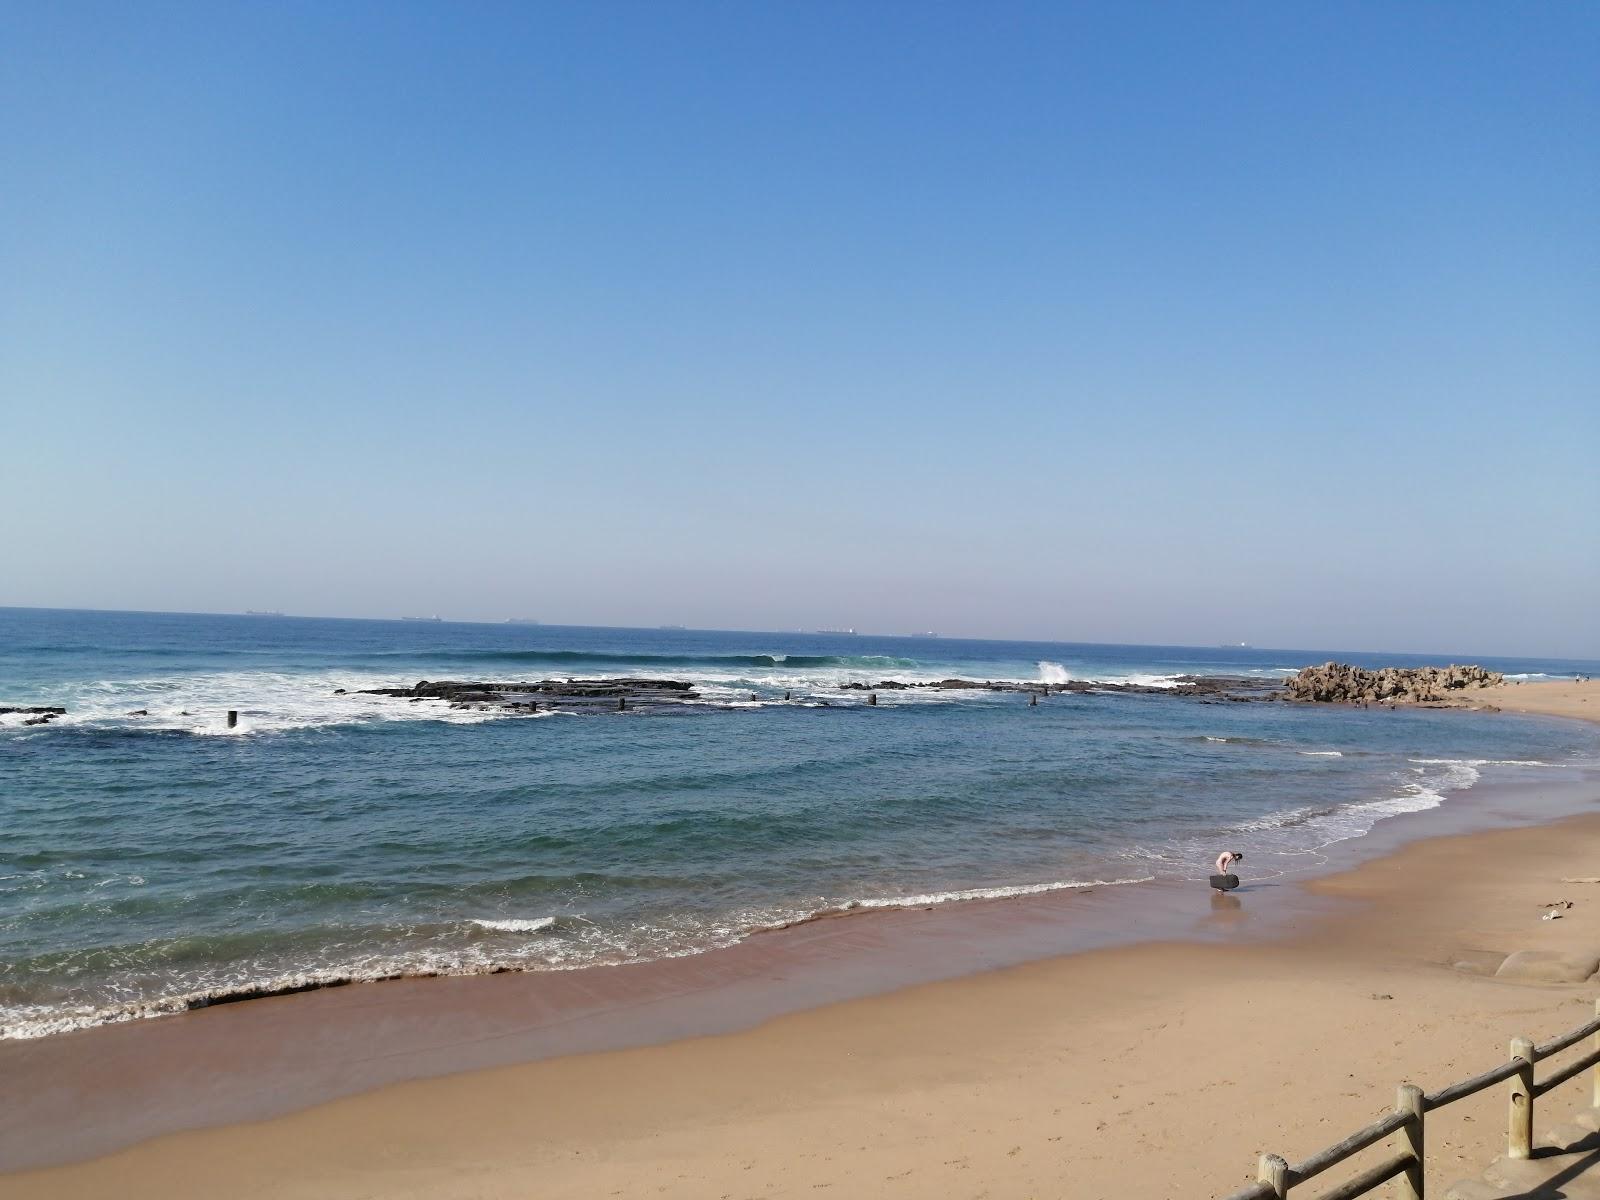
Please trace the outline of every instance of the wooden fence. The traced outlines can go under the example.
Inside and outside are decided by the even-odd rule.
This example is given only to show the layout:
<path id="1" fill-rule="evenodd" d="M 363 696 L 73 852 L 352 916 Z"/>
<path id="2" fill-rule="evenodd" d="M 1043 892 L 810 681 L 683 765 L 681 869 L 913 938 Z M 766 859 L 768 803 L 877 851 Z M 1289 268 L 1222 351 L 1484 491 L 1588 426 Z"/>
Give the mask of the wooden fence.
<path id="1" fill-rule="evenodd" d="M 1257 1182 L 1231 1195 L 1227 1200 L 1281 1200 L 1294 1189 L 1360 1152 L 1396 1135 L 1404 1144 L 1398 1151 L 1323 1194 L 1317 1200 L 1351 1200 L 1396 1179 L 1398 1200 L 1424 1200 L 1425 1115 L 1503 1081 L 1508 1081 L 1508 1158 L 1525 1159 L 1532 1155 L 1534 1099 L 1594 1067 L 1593 1103 L 1600 1108 L 1600 1003 L 1597 999 L 1594 1019 L 1539 1046 L 1524 1037 L 1511 1040 L 1508 1062 L 1430 1095 L 1411 1084 L 1400 1085 L 1393 1112 L 1294 1166 L 1275 1153 L 1260 1157 Z M 1539 1082 L 1535 1077 L 1536 1065 L 1593 1035 L 1593 1047 L 1585 1054 Z"/>

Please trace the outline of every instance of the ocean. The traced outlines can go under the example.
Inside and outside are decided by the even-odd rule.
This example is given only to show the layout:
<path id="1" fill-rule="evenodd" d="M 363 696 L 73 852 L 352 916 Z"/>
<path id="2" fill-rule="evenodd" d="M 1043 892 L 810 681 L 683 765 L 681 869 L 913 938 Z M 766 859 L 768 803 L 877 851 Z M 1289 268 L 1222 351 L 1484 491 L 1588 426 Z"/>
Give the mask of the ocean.
<path id="1" fill-rule="evenodd" d="M 1600 764 L 1600 728 L 1501 714 L 1226 702 L 1158 693 L 1055 693 L 1033 706 L 1018 692 L 882 690 L 875 705 L 848 684 L 947 679 L 1168 684 L 1183 674 L 1276 678 L 1329 658 L 1371 666 L 1443 664 L 1449 659 L 1330 651 L 1089 645 L 853 635 L 0 609 L 0 705 L 62 705 L 67 714 L 41 726 L 0 715 L 0 1037 L 31 1037 L 259 993 L 408 974 L 568 969 L 697 953 L 824 912 L 1204 877 L 1220 848 L 1244 849 L 1254 879 L 1313 867 L 1332 844 L 1363 836 L 1387 816 L 1443 806 L 1485 776 L 1536 779 L 1541 771 Z M 620 676 L 672 678 L 693 684 L 696 702 L 611 711 L 502 713 L 355 692 L 443 679 L 538 680 Z M 1594 672 L 1597 663 L 1460 657 L 1529 680 Z"/>

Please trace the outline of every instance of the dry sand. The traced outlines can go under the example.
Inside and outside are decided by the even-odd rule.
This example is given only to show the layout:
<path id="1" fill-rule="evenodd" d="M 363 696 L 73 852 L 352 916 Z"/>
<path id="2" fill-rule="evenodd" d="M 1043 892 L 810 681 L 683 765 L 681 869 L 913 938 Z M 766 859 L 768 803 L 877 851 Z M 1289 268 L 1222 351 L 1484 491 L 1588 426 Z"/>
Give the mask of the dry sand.
<path id="1" fill-rule="evenodd" d="M 1582 681 L 1568 681 L 1522 684 L 1511 682 L 1463 694 L 1465 705 L 1478 708 L 1493 707 L 1507 711 L 1600 721 L 1600 681 L 1589 679 Z"/>
<path id="2" fill-rule="evenodd" d="M 0 1176 L 0 1197 L 577 1197 L 1200 1197 L 1225 1194 L 1250 1179 L 1261 1150 L 1299 1159 L 1384 1112 L 1402 1080 L 1433 1090 L 1502 1061 L 1510 1035 L 1547 1039 L 1592 1014 L 1596 983 L 1515 983 L 1483 973 L 1517 950 L 1600 957 L 1600 886 L 1561 881 L 1600 876 L 1600 814 L 1537 827 L 1428 839 L 1309 887 L 1327 900 L 1270 940 L 1232 944 L 1151 944 L 1071 955 L 785 1015 L 746 1031 L 396 1084 L 273 1119 L 162 1136 L 84 1164 Z M 1430 1187 L 1475 1175 L 1503 1146 L 1503 1095 L 1494 1089 L 1429 1118 Z M 1525 685 L 1489 702 L 1527 712 L 1587 705 L 1600 686 Z M 1582 1079 L 1541 1100 L 1541 1127 L 1588 1101 Z M 249 1062 L 218 1084 L 249 1087 Z M 1540 920 L 1550 902 L 1567 900 L 1562 920 Z M 27 1104 L 12 1078 L 7 1108 Z"/>

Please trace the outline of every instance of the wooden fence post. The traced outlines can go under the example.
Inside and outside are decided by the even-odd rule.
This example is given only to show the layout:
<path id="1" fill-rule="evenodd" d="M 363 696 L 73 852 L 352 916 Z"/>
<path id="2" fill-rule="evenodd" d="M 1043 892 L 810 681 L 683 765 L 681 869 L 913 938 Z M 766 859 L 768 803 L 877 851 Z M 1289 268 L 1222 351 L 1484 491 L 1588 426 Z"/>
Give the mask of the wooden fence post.
<path id="1" fill-rule="evenodd" d="M 1272 1187 L 1274 1197 L 1281 1200 L 1287 1197 L 1289 1188 L 1288 1175 L 1288 1162 L 1277 1154 L 1264 1154 L 1259 1158 L 1258 1173 L 1258 1181 L 1266 1183 Z"/>
<path id="2" fill-rule="evenodd" d="M 1507 1157 L 1511 1159 L 1528 1159 L 1532 1154 L 1533 1122 L 1534 1045 L 1530 1039 L 1519 1037 L 1511 1040 L 1509 1052 L 1512 1060 L 1521 1060 L 1522 1066 L 1508 1081 L 1508 1144 Z"/>
<path id="3" fill-rule="evenodd" d="M 1401 1084 L 1397 1090 L 1396 1111 L 1410 1115 L 1411 1121 L 1403 1130 L 1413 1161 L 1399 1178 L 1398 1200 L 1424 1200 L 1425 1178 L 1425 1157 L 1424 1124 L 1425 1109 L 1424 1094 L 1421 1088 L 1410 1084 Z"/>
<path id="4" fill-rule="evenodd" d="M 1600 1108 L 1600 1064 L 1596 1064 L 1593 1074 L 1593 1103 L 1595 1107 Z M 1600 1052 L 1600 1032 L 1596 1032 L 1593 1041 L 1593 1047 L 1596 1052 Z M 1600 1019 L 1600 999 L 1596 999 L 1595 1008 L 1596 1017 Z"/>

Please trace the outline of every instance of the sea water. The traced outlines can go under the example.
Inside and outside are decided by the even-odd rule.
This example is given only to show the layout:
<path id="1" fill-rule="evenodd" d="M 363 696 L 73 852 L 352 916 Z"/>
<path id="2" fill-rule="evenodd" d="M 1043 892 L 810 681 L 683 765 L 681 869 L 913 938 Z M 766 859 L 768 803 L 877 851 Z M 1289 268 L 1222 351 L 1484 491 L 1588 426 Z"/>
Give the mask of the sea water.
<path id="1" fill-rule="evenodd" d="M 1160 688 L 1187 674 L 1241 675 L 1269 681 L 1330 657 L 1374 666 L 1448 661 L 1335 652 L 1090 645 L 889 637 L 0 609 L 0 705 L 64 705 L 68 714 L 42 726 L 0 715 L 0 1035 L 23 1037 L 184 1008 L 211 999 L 403 974 L 566 969 L 702 952 L 831 909 L 945 902 L 1164 878 L 1203 879 L 1218 849 L 1245 849 L 1247 870 L 1268 875 L 1315 863 L 1330 844 L 1361 837 L 1387 816 L 1443 805 L 1490 769 L 1513 775 L 1600 762 L 1600 730 L 1575 723 L 1469 712 L 1225 702 L 1158 694 L 1053 694 L 1033 707 L 1017 692 L 881 690 L 875 706 L 848 684 L 945 679 L 1132 682 Z M 355 694 L 360 689 L 443 679 L 513 680 L 620 676 L 672 677 L 693 683 L 701 703 L 612 713 L 515 715 Z M 1470 658 L 1527 680 L 1591 672 L 1594 663 Z"/>

